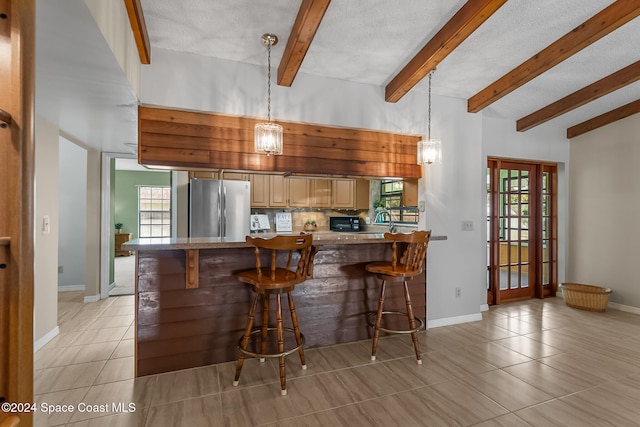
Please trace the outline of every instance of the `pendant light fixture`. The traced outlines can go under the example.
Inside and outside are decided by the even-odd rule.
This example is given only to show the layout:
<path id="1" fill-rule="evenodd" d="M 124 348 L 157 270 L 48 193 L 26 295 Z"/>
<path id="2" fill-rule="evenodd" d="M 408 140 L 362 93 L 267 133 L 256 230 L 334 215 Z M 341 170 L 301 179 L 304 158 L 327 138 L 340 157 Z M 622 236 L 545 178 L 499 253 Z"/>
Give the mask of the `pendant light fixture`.
<path id="1" fill-rule="evenodd" d="M 440 163 L 441 159 L 441 141 L 438 139 L 431 139 L 431 83 L 432 75 L 435 69 L 429 73 L 428 80 L 428 118 L 427 123 L 428 123 L 426 139 L 424 139 L 418 142 L 417 151 L 417 163 L 420 165 L 436 163 Z"/>
<path id="2" fill-rule="evenodd" d="M 265 123 L 259 123 L 255 125 L 254 144 L 254 152 L 267 154 L 267 156 L 274 155 L 281 155 L 283 151 L 283 126 L 271 122 L 271 47 L 276 45 L 278 41 L 278 37 L 274 34 L 266 33 L 261 36 L 262 43 L 267 47 L 268 57 L 268 121 Z"/>

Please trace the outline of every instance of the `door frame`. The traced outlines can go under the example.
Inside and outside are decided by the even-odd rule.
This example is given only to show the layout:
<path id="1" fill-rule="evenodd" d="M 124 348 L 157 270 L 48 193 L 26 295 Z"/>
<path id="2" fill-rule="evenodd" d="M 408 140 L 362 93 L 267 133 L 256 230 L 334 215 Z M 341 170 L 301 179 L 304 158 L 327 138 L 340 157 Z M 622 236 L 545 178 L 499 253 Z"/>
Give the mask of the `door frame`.
<path id="1" fill-rule="evenodd" d="M 487 167 L 492 173 L 487 188 L 491 202 L 491 210 L 489 214 L 488 229 L 489 243 L 488 247 L 487 286 L 487 304 L 496 306 L 502 302 L 501 293 L 499 288 L 500 260 L 500 244 L 499 227 L 497 223 L 499 216 L 499 187 L 494 187 L 494 183 L 499 183 L 499 174 L 503 164 L 520 165 L 534 168 L 535 176 L 529 178 L 529 207 L 531 214 L 529 220 L 529 267 L 528 272 L 531 291 L 530 296 L 513 299 L 543 298 L 555 295 L 557 290 L 558 266 L 558 217 L 557 213 L 558 199 L 558 164 L 554 163 L 492 157 L 487 157 Z M 543 195 L 548 196 L 546 215 L 549 219 L 547 234 L 543 236 L 543 205 L 542 201 Z M 548 260 L 544 262 L 542 241 L 546 239 Z M 544 193 L 543 182 L 544 173 L 548 173 L 547 188 L 550 193 Z M 543 264 L 547 264 L 547 283 L 543 283 L 544 279 Z"/>

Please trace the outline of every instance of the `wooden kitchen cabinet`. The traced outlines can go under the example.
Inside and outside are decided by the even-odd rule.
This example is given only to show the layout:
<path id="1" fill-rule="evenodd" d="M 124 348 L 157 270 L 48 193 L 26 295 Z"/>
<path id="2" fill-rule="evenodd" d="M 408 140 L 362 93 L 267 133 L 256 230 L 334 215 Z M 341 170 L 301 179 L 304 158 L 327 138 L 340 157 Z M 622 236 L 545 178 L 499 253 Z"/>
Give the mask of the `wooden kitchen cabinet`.
<path id="1" fill-rule="evenodd" d="M 269 175 L 259 174 L 254 174 L 250 176 L 251 187 L 251 207 L 260 207 L 264 208 L 269 207 Z"/>
<path id="2" fill-rule="evenodd" d="M 404 179 L 403 182 L 403 206 L 418 206 L 418 179 Z"/>
<path id="3" fill-rule="evenodd" d="M 192 178 L 203 179 L 218 179 L 218 172 L 216 171 L 189 171 L 189 180 L 194 179 Z"/>
<path id="4" fill-rule="evenodd" d="M 115 233 L 115 257 L 124 256 L 129 256 L 131 255 L 130 251 L 122 249 L 122 245 L 127 242 L 131 240 L 132 233 Z"/>
<path id="5" fill-rule="evenodd" d="M 288 188 L 289 180 L 282 175 L 269 175 L 269 207 L 288 207 L 288 199 L 289 193 Z"/>
<path id="6" fill-rule="evenodd" d="M 355 181 L 355 208 L 358 209 L 367 210 L 371 208 L 370 201 L 369 203 L 370 195 L 370 182 L 367 180 L 359 179 Z"/>
<path id="7" fill-rule="evenodd" d="M 220 174 L 220 179 L 226 180 L 245 181 L 250 180 L 251 176 L 251 174 L 239 172 L 232 172 L 222 171 Z"/>
<path id="8" fill-rule="evenodd" d="M 310 207 L 310 180 L 303 178 L 289 178 L 289 201 L 288 205 L 291 207 Z"/>
<path id="9" fill-rule="evenodd" d="M 332 208 L 332 180 L 328 179 L 310 179 L 310 207 L 317 208 Z"/>
<path id="10" fill-rule="evenodd" d="M 347 209 L 369 209 L 369 180 L 338 179 L 286 178 L 281 175 L 254 174 L 250 176 L 251 182 L 251 208 L 284 208 L 288 207 L 297 208 L 301 207 Z"/>
<path id="11" fill-rule="evenodd" d="M 332 181 L 332 207 L 337 209 L 344 208 L 355 208 L 355 180 L 347 179 L 337 179 Z"/>

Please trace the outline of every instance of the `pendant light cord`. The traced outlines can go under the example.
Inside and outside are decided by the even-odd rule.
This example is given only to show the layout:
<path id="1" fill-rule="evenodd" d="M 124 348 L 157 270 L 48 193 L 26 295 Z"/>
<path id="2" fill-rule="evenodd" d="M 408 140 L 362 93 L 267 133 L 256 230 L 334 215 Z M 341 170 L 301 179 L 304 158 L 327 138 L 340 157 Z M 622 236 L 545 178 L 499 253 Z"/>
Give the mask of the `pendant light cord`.
<path id="1" fill-rule="evenodd" d="M 429 74 L 428 79 L 428 124 L 427 141 L 431 141 L 431 87 L 431 81 L 433 72 L 432 70 Z"/>
<path id="2" fill-rule="evenodd" d="M 270 124 L 271 120 L 270 121 L 271 114 L 271 61 L 271 46 L 272 42 L 270 40 L 267 45 L 268 55 L 268 121 Z"/>

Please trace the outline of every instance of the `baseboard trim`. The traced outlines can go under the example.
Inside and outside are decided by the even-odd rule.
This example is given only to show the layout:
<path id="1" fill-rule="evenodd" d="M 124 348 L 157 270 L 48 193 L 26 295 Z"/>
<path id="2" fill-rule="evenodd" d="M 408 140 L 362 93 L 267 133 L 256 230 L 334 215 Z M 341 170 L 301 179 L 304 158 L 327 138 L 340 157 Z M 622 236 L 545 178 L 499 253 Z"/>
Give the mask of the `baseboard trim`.
<path id="1" fill-rule="evenodd" d="M 608 305 L 609 308 L 616 309 L 621 311 L 630 313 L 635 314 L 640 314 L 640 308 L 612 302 L 609 302 Z"/>
<path id="2" fill-rule="evenodd" d="M 58 326 L 54 328 L 34 343 L 34 353 L 36 352 L 49 342 L 54 338 L 60 333 L 60 330 Z"/>
<path id="3" fill-rule="evenodd" d="M 483 312 L 489 311 L 489 305 L 487 304 L 482 304 L 480 307 L 480 311 Z"/>
<path id="4" fill-rule="evenodd" d="M 427 329 L 444 326 L 448 326 L 458 324 L 473 322 L 482 320 L 482 314 L 478 313 L 466 315 L 451 317 L 439 319 L 429 320 L 427 322 Z"/>
<path id="5" fill-rule="evenodd" d="M 92 302 L 96 302 L 100 300 L 101 298 L 100 294 L 96 294 L 96 295 L 89 296 L 85 296 L 84 298 L 84 302 L 87 303 Z"/>
<path id="6" fill-rule="evenodd" d="M 84 285 L 63 285 L 58 287 L 58 292 L 62 292 L 81 291 L 85 291 L 85 289 L 86 289 Z"/>

